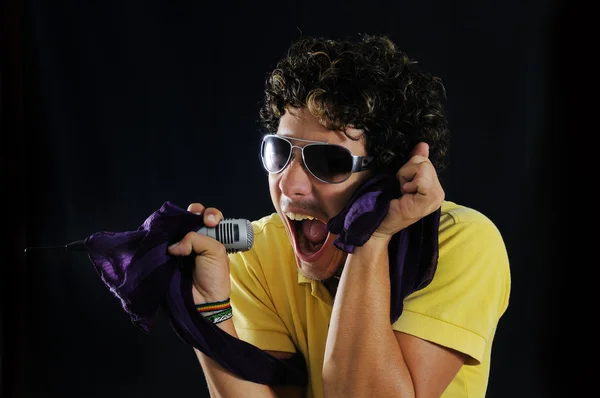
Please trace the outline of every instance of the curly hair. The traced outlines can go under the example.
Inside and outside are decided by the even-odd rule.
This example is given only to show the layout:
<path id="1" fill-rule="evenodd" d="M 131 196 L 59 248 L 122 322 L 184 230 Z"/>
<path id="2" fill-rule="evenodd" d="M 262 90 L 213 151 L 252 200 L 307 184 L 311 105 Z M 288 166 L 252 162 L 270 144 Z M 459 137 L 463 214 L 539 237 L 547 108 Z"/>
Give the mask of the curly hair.
<path id="1" fill-rule="evenodd" d="M 449 132 L 443 104 L 446 99 L 445 89 L 440 79 L 422 70 L 418 63 L 403 52 L 386 36 L 362 35 L 355 41 L 349 39 L 337 41 L 325 38 L 303 37 L 295 41 L 267 78 L 265 86 L 265 96 L 260 111 L 260 121 L 263 128 L 272 133 L 277 132 L 279 121 L 287 107 L 306 108 L 328 129 L 346 131 L 347 125 L 364 130 L 368 155 L 375 156 L 378 169 L 395 170 L 405 163 L 412 148 L 419 142 L 424 141 L 430 145 L 430 159 L 439 172 L 445 165 L 449 142 Z"/>

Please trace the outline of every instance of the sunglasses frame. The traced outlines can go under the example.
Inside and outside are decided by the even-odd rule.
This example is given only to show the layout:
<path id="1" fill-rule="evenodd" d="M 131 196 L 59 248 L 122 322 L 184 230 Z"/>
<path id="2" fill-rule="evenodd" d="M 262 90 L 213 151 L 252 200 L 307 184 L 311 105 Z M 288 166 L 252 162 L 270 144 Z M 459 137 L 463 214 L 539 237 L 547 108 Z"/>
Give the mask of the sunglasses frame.
<path id="1" fill-rule="evenodd" d="M 361 156 L 353 155 L 348 148 L 337 144 L 331 144 L 327 142 L 309 140 L 290 137 L 286 137 L 275 134 L 267 134 L 262 138 L 260 153 L 261 160 L 266 171 L 272 174 L 277 174 L 282 172 L 289 164 L 292 158 L 294 148 L 299 148 L 301 152 L 302 161 L 305 168 L 313 177 L 322 182 L 330 184 L 337 184 L 342 183 L 349 179 L 353 173 L 367 170 L 375 158 L 372 156 Z M 315 175 L 307 164 L 304 155 L 304 148 L 316 145 L 327 145 L 341 148 L 351 156 L 352 160 L 352 167 L 347 177 L 341 181 L 333 182 L 324 180 Z M 285 141 L 291 146 L 288 157 L 280 171 L 274 172 L 269 171 L 265 163 L 263 155 L 263 151 L 266 140 L 272 137 Z M 305 146 L 297 146 L 292 143 L 291 140 L 307 143 Z"/>

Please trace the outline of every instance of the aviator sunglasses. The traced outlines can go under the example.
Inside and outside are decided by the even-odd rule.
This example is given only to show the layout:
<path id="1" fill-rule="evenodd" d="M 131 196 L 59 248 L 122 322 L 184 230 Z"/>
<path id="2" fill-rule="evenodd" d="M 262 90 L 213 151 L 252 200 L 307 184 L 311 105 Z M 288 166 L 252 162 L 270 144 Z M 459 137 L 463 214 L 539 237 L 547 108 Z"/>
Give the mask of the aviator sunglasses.
<path id="1" fill-rule="evenodd" d="M 293 148 L 300 148 L 302 155 L 302 159 L 305 167 L 314 177 L 322 182 L 336 184 L 346 181 L 353 173 L 366 170 L 375 158 L 370 156 L 355 156 L 345 147 L 324 142 L 285 137 L 273 134 L 263 137 L 261 148 L 261 158 L 265 169 L 270 173 L 278 173 L 285 169 L 292 157 Z M 293 145 L 292 140 L 307 143 L 302 147 Z"/>

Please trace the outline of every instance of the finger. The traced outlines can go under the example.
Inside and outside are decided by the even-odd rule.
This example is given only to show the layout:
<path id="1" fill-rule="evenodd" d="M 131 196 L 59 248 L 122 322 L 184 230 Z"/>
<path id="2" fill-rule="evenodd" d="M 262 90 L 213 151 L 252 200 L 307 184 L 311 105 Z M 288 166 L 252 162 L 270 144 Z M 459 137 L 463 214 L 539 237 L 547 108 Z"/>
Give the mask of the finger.
<path id="1" fill-rule="evenodd" d="M 198 203 L 193 203 L 188 206 L 187 211 L 197 214 L 201 214 L 205 209 L 205 208 L 202 204 Z"/>
<path id="2" fill-rule="evenodd" d="M 401 187 L 406 183 L 411 181 L 420 176 L 432 175 L 435 174 L 435 170 L 433 166 L 429 160 L 425 158 L 420 158 L 425 160 L 418 162 L 410 162 L 406 164 L 400 168 L 397 174 L 397 178 L 400 183 Z"/>
<path id="3" fill-rule="evenodd" d="M 413 164 L 426 162 L 430 162 L 428 157 L 423 156 L 416 154 L 418 155 L 414 155 L 408 159 L 408 161 L 404 164 Z"/>
<path id="4" fill-rule="evenodd" d="M 208 236 L 194 232 L 189 232 L 178 242 L 169 246 L 168 251 L 171 255 L 180 256 L 187 256 L 193 253 L 197 255 L 214 255 L 226 257 L 226 250 L 223 244 L 216 240 Z"/>
<path id="5" fill-rule="evenodd" d="M 215 208 L 211 207 L 210 208 L 206 208 L 204 212 L 204 224 L 209 227 L 213 227 L 217 225 L 218 223 L 224 219 L 222 212 Z"/>
<path id="6" fill-rule="evenodd" d="M 432 189 L 434 186 L 434 182 L 427 178 L 416 178 L 411 181 L 404 183 L 401 187 L 402 192 L 405 194 L 418 194 L 426 196 Z"/>
<path id="7" fill-rule="evenodd" d="M 409 157 L 418 156 L 422 156 L 428 158 L 429 156 L 429 146 L 427 143 L 423 142 L 419 142 L 413 149 L 410 154 Z"/>

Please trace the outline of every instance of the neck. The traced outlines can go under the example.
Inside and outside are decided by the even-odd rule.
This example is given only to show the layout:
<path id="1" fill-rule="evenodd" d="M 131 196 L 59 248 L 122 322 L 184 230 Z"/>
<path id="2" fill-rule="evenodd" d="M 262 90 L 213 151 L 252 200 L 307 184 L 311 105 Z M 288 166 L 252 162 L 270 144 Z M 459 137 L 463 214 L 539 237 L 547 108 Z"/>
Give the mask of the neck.
<path id="1" fill-rule="evenodd" d="M 324 286 L 326 287 L 333 297 L 335 297 L 340 280 L 343 270 L 344 266 L 340 266 L 336 271 L 334 275 L 333 275 L 329 278 L 323 281 Z"/>
<path id="2" fill-rule="evenodd" d="M 322 282 L 323 284 L 327 289 L 330 293 L 333 298 L 335 298 L 335 297 L 339 283 L 339 278 L 338 276 L 334 276 L 330 278 L 323 281 Z"/>

